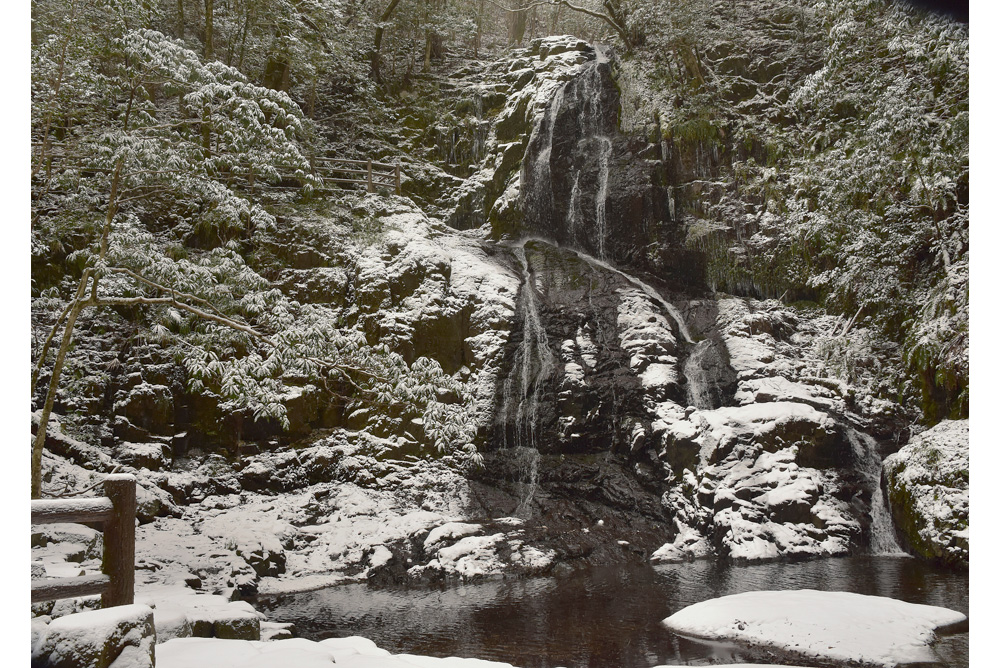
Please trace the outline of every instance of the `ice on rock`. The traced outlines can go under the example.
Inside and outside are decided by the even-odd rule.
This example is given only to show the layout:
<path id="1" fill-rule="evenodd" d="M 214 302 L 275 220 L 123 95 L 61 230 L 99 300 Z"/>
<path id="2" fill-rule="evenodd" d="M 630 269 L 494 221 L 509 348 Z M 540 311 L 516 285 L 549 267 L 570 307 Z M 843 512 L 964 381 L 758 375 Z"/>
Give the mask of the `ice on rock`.
<path id="1" fill-rule="evenodd" d="M 851 593 L 807 590 L 755 591 L 718 598 L 691 605 L 662 621 L 673 632 L 689 637 L 713 641 L 726 641 L 782 652 L 795 659 L 864 664 L 891 667 L 903 664 L 937 661 L 929 646 L 936 640 L 935 630 L 957 628 L 968 620 L 964 614 L 940 607 L 914 604 L 889 598 Z"/>

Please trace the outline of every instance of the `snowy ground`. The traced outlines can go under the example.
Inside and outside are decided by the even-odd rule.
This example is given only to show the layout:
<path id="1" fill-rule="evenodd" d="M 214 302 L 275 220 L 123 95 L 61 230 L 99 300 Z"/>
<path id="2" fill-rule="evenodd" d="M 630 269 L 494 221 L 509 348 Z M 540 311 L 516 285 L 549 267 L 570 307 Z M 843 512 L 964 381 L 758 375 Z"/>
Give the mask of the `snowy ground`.
<path id="1" fill-rule="evenodd" d="M 797 590 L 793 591 L 757 591 L 727 596 L 691 605 L 664 620 L 664 625 L 675 633 L 698 639 L 735 642 L 741 645 L 776 650 L 801 659 L 890 667 L 938 660 L 929 646 L 936 640 L 935 630 L 959 627 L 968 621 L 964 614 L 940 607 L 914 604 L 889 598 L 842 592 Z"/>
<path id="2" fill-rule="evenodd" d="M 157 667 L 162 668 L 291 668 L 321 668 L 333 665 L 348 668 L 511 668 L 511 664 L 456 657 L 440 658 L 409 655 L 392 655 L 369 640 L 357 636 L 346 638 L 336 638 L 315 642 L 303 639 L 291 639 L 268 642 L 198 638 L 174 639 L 156 647 Z"/>

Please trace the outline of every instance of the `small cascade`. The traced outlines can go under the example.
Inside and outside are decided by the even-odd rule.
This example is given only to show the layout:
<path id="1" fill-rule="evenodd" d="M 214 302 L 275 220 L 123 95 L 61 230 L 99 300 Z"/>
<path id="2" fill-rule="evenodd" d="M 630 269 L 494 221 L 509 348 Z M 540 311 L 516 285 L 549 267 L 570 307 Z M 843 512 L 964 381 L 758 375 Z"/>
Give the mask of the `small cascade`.
<path id="1" fill-rule="evenodd" d="M 583 221 L 581 203 L 580 174 L 578 171 L 574 176 L 574 180 L 568 208 L 567 227 L 570 238 L 575 238 L 577 233 L 577 221 Z"/>
<path id="2" fill-rule="evenodd" d="M 715 408 L 713 400 L 713 388 L 712 379 L 708 369 L 707 358 L 712 349 L 712 342 L 708 339 L 704 339 L 695 345 L 684 364 L 683 373 L 687 381 L 687 400 L 689 405 L 699 409 L 708 410 Z"/>
<path id="3" fill-rule="evenodd" d="M 848 435 L 859 471 L 864 474 L 872 485 L 871 506 L 870 551 L 876 555 L 906 555 L 896 538 L 891 516 L 885 501 L 881 475 L 882 463 L 877 442 L 870 435 L 848 428 Z"/>
<path id="4" fill-rule="evenodd" d="M 586 262 L 616 274 L 624 278 L 664 308 L 675 322 L 681 335 L 687 343 L 694 344 L 693 340 L 682 316 L 675 306 L 662 297 L 656 289 L 637 278 L 620 270 L 604 261 L 577 250 L 573 250 L 575 254 Z"/>
<path id="5" fill-rule="evenodd" d="M 528 146 L 537 147 L 534 160 L 526 159 L 522 169 L 531 176 L 522 175 L 522 182 L 540 184 L 536 187 L 524 187 L 524 208 L 540 219 L 550 218 L 554 207 L 552 190 L 550 186 L 552 179 L 551 156 L 556 123 L 565 93 L 565 86 L 561 86 L 554 94 L 541 121 L 534 129 Z"/>
<path id="6" fill-rule="evenodd" d="M 531 505 L 538 486 L 538 477 L 540 453 L 535 447 L 517 447 L 510 450 L 509 458 L 515 470 L 514 479 L 518 489 L 519 503 L 512 515 L 524 519 L 530 519 L 532 514 Z"/>
<path id="7" fill-rule="evenodd" d="M 607 235 L 606 210 L 608 180 L 609 176 L 609 163 L 612 147 L 611 139 L 605 137 L 598 137 L 599 150 L 598 155 L 598 187 L 595 199 L 595 215 L 598 250 L 598 258 L 606 259 L 605 242 Z"/>
<path id="8" fill-rule="evenodd" d="M 576 156 L 586 156 L 587 163 L 573 166 L 574 195 L 567 210 L 566 223 L 571 238 L 576 238 L 578 230 L 587 234 L 579 199 L 579 186 L 581 175 L 589 166 L 592 156 L 596 156 L 597 164 L 593 208 L 597 258 L 606 259 L 607 220 L 606 211 L 610 162 L 613 145 L 610 137 L 606 135 L 604 120 L 608 113 L 602 106 L 602 88 L 604 84 L 599 66 L 608 62 L 608 54 L 599 44 L 596 48 L 596 59 L 578 76 L 572 89 L 574 106 L 578 109 L 578 119 L 580 134 L 575 151 Z"/>
<path id="9" fill-rule="evenodd" d="M 553 374 L 557 366 L 557 359 L 550 347 L 541 317 L 538 295 L 533 273 L 530 268 L 522 241 L 512 252 L 521 265 L 522 285 L 518 302 L 518 315 L 522 325 L 522 338 L 515 352 L 511 371 L 504 383 L 502 414 L 504 420 L 503 449 L 509 451 L 509 457 L 515 468 L 514 482 L 518 485 L 520 501 L 515 514 L 520 517 L 530 516 L 530 505 L 535 493 L 538 478 L 540 403 L 543 385 Z"/>

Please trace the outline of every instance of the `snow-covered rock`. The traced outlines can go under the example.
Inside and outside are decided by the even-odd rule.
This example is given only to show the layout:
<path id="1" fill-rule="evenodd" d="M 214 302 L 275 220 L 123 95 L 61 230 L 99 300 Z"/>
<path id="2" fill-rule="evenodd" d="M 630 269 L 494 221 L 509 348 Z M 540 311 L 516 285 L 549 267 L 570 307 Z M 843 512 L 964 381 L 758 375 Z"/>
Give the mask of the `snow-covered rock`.
<path id="1" fill-rule="evenodd" d="M 136 468 L 145 468 L 153 471 L 168 467 L 171 459 L 171 452 L 169 446 L 159 442 L 136 443 L 125 441 L 120 441 L 117 446 L 115 454 L 117 461 Z"/>
<path id="2" fill-rule="evenodd" d="M 968 621 L 964 614 L 941 607 L 914 604 L 889 598 L 844 592 L 829 592 L 809 590 L 756 591 L 722 597 L 691 605 L 662 621 L 668 629 L 684 636 L 713 641 L 729 641 L 753 648 L 777 651 L 795 660 L 848 663 L 889 668 L 910 663 L 934 662 L 936 658 L 929 646 L 936 640 L 935 631 L 946 632 L 956 630 Z"/>
<path id="3" fill-rule="evenodd" d="M 42 665 L 54 668 L 152 668 L 154 661 L 155 634 L 152 609 L 146 605 L 134 604 L 67 615 L 54 620 L 43 630 L 33 628 L 32 665 Z"/>
<path id="4" fill-rule="evenodd" d="M 968 566 L 969 558 L 969 429 L 967 420 L 947 420 L 918 435 L 907 445 L 884 460 L 883 469 L 891 511 L 897 524 L 902 530 L 911 546 L 921 555 L 949 564 Z"/>

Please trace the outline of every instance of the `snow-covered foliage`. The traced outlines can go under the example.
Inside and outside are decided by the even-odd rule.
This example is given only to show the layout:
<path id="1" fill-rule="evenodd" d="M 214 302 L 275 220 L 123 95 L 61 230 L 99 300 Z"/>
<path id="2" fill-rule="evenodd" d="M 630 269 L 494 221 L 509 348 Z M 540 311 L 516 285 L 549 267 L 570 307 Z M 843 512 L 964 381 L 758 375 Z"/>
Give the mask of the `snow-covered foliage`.
<path id="1" fill-rule="evenodd" d="M 909 603 L 889 598 L 850 593 L 807 590 L 755 591 L 714 599 L 691 605 L 662 621 L 669 630 L 683 635 L 709 641 L 728 641 L 755 648 L 774 650 L 793 660 L 831 662 L 892 667 L 911 663 L 936 662 L 936 657 L 930 646 L 936 639 L 934 631 L 957 627 L 968 621 L 965 615 L 945 608 Z"/>
<path id="2" fill-rule="evenodd" d="M 969 55 L 968 26 L 897 3 L 838 0 L 807 6 L 767 0 L 748 6 L 717 0 L 679 2 L 632 2 L 634 22 L 646 32 L 647 44 L 622 65 L 622 125 L 634 131 L 659 133 L 683 175 L 674 185 L 675 212 L 689 227 L 688 245 L 708 252 L 708 277 L 712 287 L 736 294 L 818 302 L 844 315 L 855 329 L 842 338 L 851 356 L 876 365 L 882 399 L 901 396 L 929 422 L 968 415 L 968 246 Z M 841 378 L 854 383 L 860 376 L 844 368 Z M 831 362 L 845 354 L 839 346 L 829 351 Z M 888 338 L 898 349 L 881 345 Z"/>

